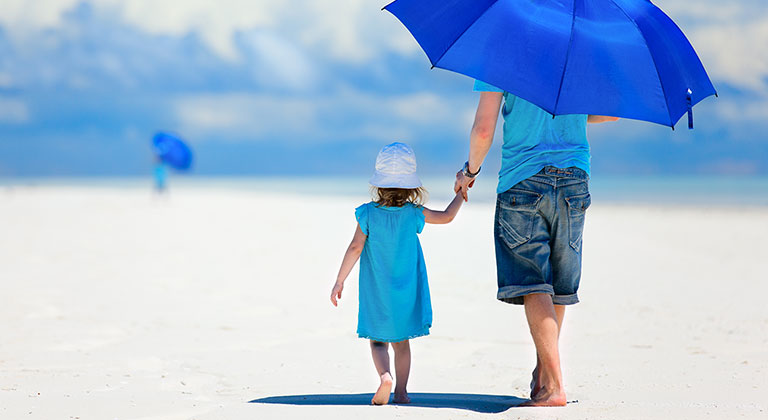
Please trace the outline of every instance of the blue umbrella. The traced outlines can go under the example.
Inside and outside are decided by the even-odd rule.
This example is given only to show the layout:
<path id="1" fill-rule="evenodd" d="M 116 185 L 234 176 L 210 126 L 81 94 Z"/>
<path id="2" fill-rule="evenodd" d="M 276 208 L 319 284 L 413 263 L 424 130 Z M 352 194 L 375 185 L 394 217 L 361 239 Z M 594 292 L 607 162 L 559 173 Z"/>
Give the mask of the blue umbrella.
<path id="1" fill-rule="evenodd" d="M 152 142 L 155 154 L 165 163 L 178 170 L 186 170 L 190 168 L 192 161 L 192 153 L 189 147 L 179 138 L 170 134 L 160 132 L 154 135 Z"/>
<path id="2" fill-rule="evenodd" d="M 496 86 L 537 105 L 553 115 L 570 114 L 606 115 L 648 121 L 672 127 L 687 111 L 692 129 L 692 106 L 716 92 L 692 46 L 672 20 L 648 0 L 397 0 L 385 7 L 405 25 L 426 53 L 433 66 L 461 73 Z"/>

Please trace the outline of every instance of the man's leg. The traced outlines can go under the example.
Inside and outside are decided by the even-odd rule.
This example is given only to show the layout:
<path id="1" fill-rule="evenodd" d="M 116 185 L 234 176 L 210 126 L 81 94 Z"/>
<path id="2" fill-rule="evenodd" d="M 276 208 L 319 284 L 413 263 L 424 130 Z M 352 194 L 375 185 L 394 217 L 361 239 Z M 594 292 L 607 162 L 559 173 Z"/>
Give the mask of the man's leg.
<path id="1" fill-rule="evenodd" d="M 532 396 L 532 400 L 521 405 L 526 406 L 566 406 L 566 397 L 563 385 L 560 363 L 558 344 L 559 329 L 558 322 L 558 317 L 550 295 L 546 294 L 531 294 L 525 296 L 524 303 L 526 315 L 539 360 L 539 392 Z"/>
<path id="2" fill-rule="evenodd" d="M 538 393 L 540 389 L 539 382 L 539 366 L 542 364 L 537 352 L 537 361 L 536 366 L 532 373 L 532 377 L 530 385 L 531 390 L 530 397 L 532 398 Z M 556 314 L 558 327 L 558 340 L 561 331 L 564 317 L 565 309 L 565 305 L 554 305 L 554 309 Z"/>

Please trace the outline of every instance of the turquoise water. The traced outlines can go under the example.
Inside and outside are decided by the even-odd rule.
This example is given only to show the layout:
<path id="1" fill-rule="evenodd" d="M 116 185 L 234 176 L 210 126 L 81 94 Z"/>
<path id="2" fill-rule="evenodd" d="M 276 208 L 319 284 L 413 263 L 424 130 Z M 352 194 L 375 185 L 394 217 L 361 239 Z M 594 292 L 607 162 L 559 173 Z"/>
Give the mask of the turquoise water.
<path id="1" fill-rule="evenodd" d="M 714 206 L 768 206 L 768 177 L 720 176 L 604 176 L 591 179 L 591 191 L 594 203 L 627 204 Z M 256 192 L 281 192 L 306 195 L 339 195 L 358 196 L 363 200 L 370 196 L 366 177 L 342 177 L 320 176 L 288 177 L 216 177 L 170 176 L 168 188 L 181 190 L 199 188 Z M 129 189 L 152 189 L 152 180 L 150 176 L 143 178 L 49 178 L 44 179 L 24 178 L 0 179 L 0 187 L 7 188 L 30 186 L 63 186 Z M 444 201 L 452 197 L 453 178 L 449 177 L 442 178 L 424 177 L 423 182 L 433 200 Z M 470 200 L 488 202 L 495 200 L 496 179 L 479 178 L 477 184 L 471 191 Z"/>

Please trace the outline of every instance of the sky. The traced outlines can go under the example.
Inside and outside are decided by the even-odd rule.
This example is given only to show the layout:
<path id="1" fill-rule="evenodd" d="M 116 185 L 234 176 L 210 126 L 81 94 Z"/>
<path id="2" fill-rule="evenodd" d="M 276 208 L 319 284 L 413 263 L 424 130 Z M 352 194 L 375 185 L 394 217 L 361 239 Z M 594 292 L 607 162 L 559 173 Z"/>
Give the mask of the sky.
<path id="1" fill-rule="evenodd" d="M 422 171 L 428 174 L 454 173 L 466 160 L 469 131 L 478 97 L 469 78 L 431 67 L 426 57 L 396 18 L 380 10 L 386 1 L 355 0 L 1 0 L 0 5 L 0 177 L 35 176 L 131 176 L 148 174 L 152 165 L 150 139 L 159 130 L 176 133 L 192 144 L 196 159 L 193 173 L 203 175 L 286 175 L 358 174 L 371 172 L 377 150 L 394 140 L 413 145 Z M 689 132 L 683 123 L 675 130 L 648 123 L 624 120 L 589 127 L 594 175 L 693 174 L 768 175 L 768 3 L 764 0 L 659 0 L 654 2 L 675 20 L 693 44 L 720 95 L 695 106 L 695 129 Z M 486 162 L 491 171 L 498 167 L 498 142 Z"/>

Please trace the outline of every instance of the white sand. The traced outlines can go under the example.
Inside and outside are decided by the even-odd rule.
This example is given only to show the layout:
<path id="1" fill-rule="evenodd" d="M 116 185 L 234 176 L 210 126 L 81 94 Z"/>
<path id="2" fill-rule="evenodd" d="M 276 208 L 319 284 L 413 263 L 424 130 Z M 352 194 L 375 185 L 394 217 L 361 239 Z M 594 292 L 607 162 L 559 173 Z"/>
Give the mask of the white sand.
<path id="1" fill-rule="evenodd" d="M 435 321 L 431 336 L 412 341 L 414 358 L 409 390 L 426 402 L 441 400 L 449 407 L 333 405 L 361 399 L 350 395 L 375 391 L 376 380 L 366 342 L 356 338 L 356 274 L 349 279 L 340 308 L 332 308 L 327 296 L 354 226 L 353 210 L 365 197 L 305 197 L 207 189 L 176 190 L 168 200 L 154 200 L 147 191 L 56 187 L 0 188 L 0 419 L 350 419 L 367 418 L 726 419 L 768 419 L 768 209 L 680 208 L 592 205 L 587 220 L 581 303 L 568 311 L 561 343 L 569 401 L 579 401 L 557 409 L 506 408 L 514 399 L 494 405 L 471 402 L 493 400 L 489 395 L 525 397 L 534 357 L 522 310 L 496 301 L 491 204 L 469 203 L 450 226 L 428 226 L 422 237 L 430 277 Z M 298 395 L 329 404 L 321 406 L 248 403 L 255 399 Z"/>

